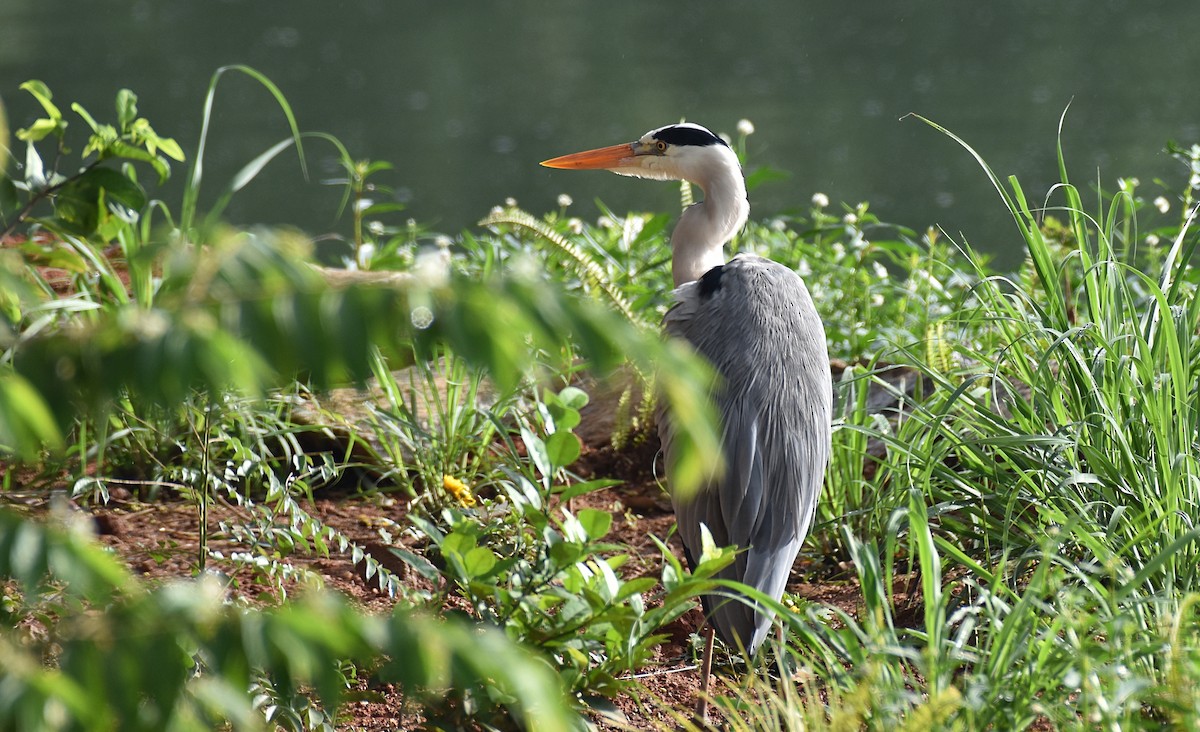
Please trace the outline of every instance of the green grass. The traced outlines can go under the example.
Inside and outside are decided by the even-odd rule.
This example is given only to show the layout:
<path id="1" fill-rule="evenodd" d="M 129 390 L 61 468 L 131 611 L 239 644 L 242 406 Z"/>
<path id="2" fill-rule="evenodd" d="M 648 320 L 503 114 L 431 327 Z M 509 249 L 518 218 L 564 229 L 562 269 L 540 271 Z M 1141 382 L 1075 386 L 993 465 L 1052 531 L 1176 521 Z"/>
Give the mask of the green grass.
<path id="1" fill-rule="evenodd" d="M 607 213 L 595 225 L 571 217 L 569 205 L 540 217 L 511 208 L 490 213 L 483 230 L 446 238 L 393 219 L 393 206 L 348 205 L 343 257 L 360 269 L 398 268 L 413 275 L 398 286 L 330 288 L 307 267 L 312 248 L 288 234 L 223 230 L 219 210 L 275 156 L 306 141 L 333 144 L 347 173 L 339 196 L 359 202 L 390 166 L 352 159 L 333 138 L 302 134 L 282 93 L 256 71 L 235 67 L 278 99 L 289 136 L 256 158 L 201 212 L 202 156 L 220 71 L 201 110 L 206 123 L 178 210 L 147 195 L 136 171 L 169 169 L 164 139 L 136 121 L 136 99 L 119 96 L 117 125 L 88 124 L 98 138 L 77 177 L 6 180 L 3 230 L 52 233 L 55 244 L 31 244 L 0 257 L 0 442 L 6 450 L 5 490 L 48 491 L 71 474 L 77 499 L 105 500 L 115 484 L 181 496 L 197 507 L 198 569 L 250 566 L 277 591 L 278 610 L 224 607 L 202 592 L 142 586 L 85 537 L 0 511 L 6 628 L 37 618 L 44 636 L 0 631 L 0 647 L 18 661 L 0 680 L 0 727 L 198 729 L 226 723 L 236 728 L 328 728 L 344 688 L 357 674 L 398 681 L 440 724 L 526 727 L 545 709 L 545 728 L 579 728 L 579 713 L 618 693 L 654 703 L 632 674 L 650 657 L 662 625 L 686 610 L 729 554 L 713 546 L 693 577 L 665 550 L 653 576 L 625 576 L 629 548 L 609 542 L 613 517 L 596 509 L 564 510 L 571 498 L 604 486 L 574 477 L 584 393 L 569 386 L 582 366 L 605 374 L 629 360 L 667 396 L 691 425 L 696 456 L 714 452 L 704 369 L 654 331 L 669 301 L 669 214 Z M 849 364 L 838 384 L 833 460 L 808 552 L 820 574 L 859 589 L 855 610 L 788 601 L 778 608 L 786 633 L 766 665 L 732 680 L 733 690 L 714 701 L 734 729 L 1193 728 L 1200 720 L 1200 527 L 1200 412 L 1195 200 L 1200 149 L 1171 148 L 1185 168 L 1179 194 L 1154 202 L 1129 181 L 1114 192 L 1074 185 L 1059 149 L 1060 183 L 1035 206 L 1016 179 L 1001 180 L 966 143 L 944 130 L 927 144 L 958 143 L 994 185 L 1027 257 L 1017 272 L 996 273 L 963 242 L 880 223 L 865 204 L 751 224 L 734 244 L 799 268 L 825 318 L 831 354 Z M 307 509 L 313 493 L 366 467 L 376 480 L 362 491 L 393 490 L 409 503 L 411 518 L 387 527 L 380 539 L 434 588 L 417 592 Z M 376 409 L 374 452 L 307 454 L 289 406 L 296 395 L 375 377 L 390 402 Z M 399 603 L 393 619 L 371 618 L 328 599 L 283 598 L 298 576 L 289 556 L 344 552 Z M 205 512 L 215 499 L 239 504 L 246 518 L 218 529 L 246 549 L 234 559 L 208 550 Z M 34 85 L 48 116 L 21 136 L 60 154 L 68 139 L 48 90 Z M 899 365 L 920 381 L 914 394 L 896 393 L 892 411 L 873 413 L 866 398 Z M 143 675 L 126 620 L 162 638 L 162 677 Z M 74 295 L 57 296 L 35 268 L 50 263 L 74 272 Z M 440 609 L 451 596 L 470 608 L 469 619 L 409 614 L 420 605 Z M 616 431 L 622 440 L 645 425 L 646 409 L 626 405 Z M 347 628 L 326 638 L 303 630 L 314 622 Z M 119 663 L 121 685 L 103 681 L 103 662 Z M 484 637 L 490 658 L 464 657 Z M 413 364 L 405 383 L 392 369 Z"/>

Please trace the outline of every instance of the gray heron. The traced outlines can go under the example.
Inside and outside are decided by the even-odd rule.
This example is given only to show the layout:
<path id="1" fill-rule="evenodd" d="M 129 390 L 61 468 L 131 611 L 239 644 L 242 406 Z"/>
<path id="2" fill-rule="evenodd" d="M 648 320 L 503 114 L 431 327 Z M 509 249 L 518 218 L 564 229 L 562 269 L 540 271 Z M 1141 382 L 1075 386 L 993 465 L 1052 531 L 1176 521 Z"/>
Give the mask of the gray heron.
<path id="1" fill-rule="evenodd" d="M 601 169 L 641 178 L 688 181 L 703 190 L 703 200 L 684 210 L 671 236 L 675 304 L 663 318 L 666 334 L 684 339 L 715 368 L 720 380 L 713 395 L 720 417 L 724 468 L 694 495 L 678 495 L 669 468 L 667 480 L 687 561 L 693 568 L 700 556 L 703 524 L 718 546 L 737 546 L 736 559 L 716 576 L 741 582 L 779 600 L 812 521 L 830 452 L 832 389 L 824 327 L 802 280 L 793 269 L 759 256 L 740 254 L 726 262 L 722 248 L 745 224 L 749 211 L 745 181 L 737 155 L 723 139 L 697 124 L 679 123 L 651 130 L 636 141 L 562 156 L 541 163 L 558 169 Z M 701 598 L 708 626 L 697 715 L 704 719 L 714 631 L 728 645 L 753 654 L 768 635 L 774 615 L 748 598 L 714 593 Z M 673 427 L 670 415 L 660 411 L 658 427 L 668 468 L 672 467 Z"/>

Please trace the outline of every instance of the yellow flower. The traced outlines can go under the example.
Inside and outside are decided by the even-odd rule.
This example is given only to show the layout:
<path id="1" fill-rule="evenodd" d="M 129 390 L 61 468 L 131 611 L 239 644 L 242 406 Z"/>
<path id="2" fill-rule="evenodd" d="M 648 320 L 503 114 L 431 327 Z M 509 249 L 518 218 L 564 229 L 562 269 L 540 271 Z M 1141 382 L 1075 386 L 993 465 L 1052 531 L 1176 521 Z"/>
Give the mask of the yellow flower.
<path id="1" fill-rule="evenodd" d="M 443 487 L 445 491 L 453 497 L 464 507 L 469 508 L 476 505 L 476 499 L 469 489 L 463 482 L 452 476 L 443 474 Z"/>

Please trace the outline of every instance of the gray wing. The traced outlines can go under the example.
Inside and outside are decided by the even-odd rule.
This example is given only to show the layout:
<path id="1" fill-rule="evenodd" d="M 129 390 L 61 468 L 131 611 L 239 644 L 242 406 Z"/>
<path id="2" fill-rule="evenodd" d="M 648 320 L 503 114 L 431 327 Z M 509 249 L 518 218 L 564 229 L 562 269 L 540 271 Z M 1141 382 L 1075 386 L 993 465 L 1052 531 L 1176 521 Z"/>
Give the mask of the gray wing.
<path id="1" fill-rule="evenodd" d="M 714 395 L 722 423 L 723 474 L 686 501 L 672 494 L 680 535 L 691 564 L 701 551 L 701 523 L 707 526 L 718 546 L 735 545 L 744 551 L 718 576 L 743 582 L 778 600 L 814 514 L 830 450 L 831 379 L 823 326 L 802 281 L 792 270 L 760 257 L 743 255 L 676 290 L 677 303 L 663 319 L 667 334 L 688 340 L 716 369 L 722 381 Z M 745 602 L 714 595 L 702 598 L 708 617 L 724 641 L 754 651 L 768 633 L 772 616 Z M 659 412 L 658 425 L 668 466 L 672 465 L 673 425 L 669 414 Z"/>

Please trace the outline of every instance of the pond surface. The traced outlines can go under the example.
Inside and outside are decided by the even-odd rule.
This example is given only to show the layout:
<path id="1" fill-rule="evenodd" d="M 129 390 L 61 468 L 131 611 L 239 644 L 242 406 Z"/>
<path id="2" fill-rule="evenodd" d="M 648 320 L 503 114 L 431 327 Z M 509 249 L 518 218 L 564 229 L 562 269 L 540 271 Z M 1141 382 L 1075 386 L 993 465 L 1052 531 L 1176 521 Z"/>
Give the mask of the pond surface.
<path id="1" fill-rule="evenodd" d="M 29 78 L 42 78 L 61 102 L 79 101 L 96 115 L 111 119 L 114 93 L 123 85 L 140 94 L 142 111 L 161 133 L 177 137 L 189 153 L 196 148 L 206 85 L 217 66 L 242 62 L 263 71 L 285 92 L 303 129 L 327 131 L 341 139 L 355 157 L 388 160 L 397 166 L 386 178 L 415 219 L 450 233 L 469 226 L 510 195 L 536 214 L 556 207 L 558 193 L 571 194 L 576 215 L 593 218 L 597 196 L 615 210 L 669 210 L 679 202 L 675 187 L 596 173 L 570 173 L 539 168 L 539 160 L 577 149 L 631 140 L 648 129 L 685 118 L 730 133 L 744 117 L 757 127 L 749 142 L 750 164 L 787 170 L 791 177 L 751 192 L 755 218 L 805 208 L 816 191 L 837 202 L 869 201 L 881 219 L 918 229 L 935 224 L 1012 264 L 1020 257 L 1017 233 L 989 182 L 969 155 L 947 138 L 905 114 L 915 112 L 940 122 L 972 144 L 1001 176 L 1015 173 L 1035 201 L 1056 181 L 1055 143 L 1059 116 L 1070 103 L 1062 137 L 1073 180 L 1085 188 L 1098 179 L 1111 192 L 1118 176 L 1137 176 L 1150 199 L 1164 191 L 1151 181 L 1160 176 L 1176 190 L 1184 172 L 1162 152 L 1166 142 L 1200 143 L 1200 98 L 1190 77 L 1200 65 L 1200 4 L 1188 0 L 1136 3 L 1101 0 L 1016 0 L 1010 3 L 809 0 L 708 3 L 531 2 L 425 3 L 402 0 L 280 4 L 241 0 L 103 0 L 0 0 L 0 89 L 15 129 L 28 122 L 37 109 L 16 85 Z M 332 150 L 315 140 L 309 143 L 312 179 L 304 182 L 294 156 L 280 159 L 238 196 L 228 216 L 238 223 L 291 223 L 315 234 L 346 227 L 334 221 L 339 195 L 319 182 L 336 174 Z M 210 197 L 247 161 L 286 135 L 286 125 L 269 95 L 249 79 L 230 76 L 220 85 L 205 171 Z"/>

